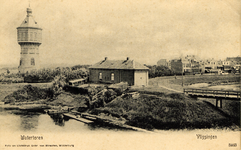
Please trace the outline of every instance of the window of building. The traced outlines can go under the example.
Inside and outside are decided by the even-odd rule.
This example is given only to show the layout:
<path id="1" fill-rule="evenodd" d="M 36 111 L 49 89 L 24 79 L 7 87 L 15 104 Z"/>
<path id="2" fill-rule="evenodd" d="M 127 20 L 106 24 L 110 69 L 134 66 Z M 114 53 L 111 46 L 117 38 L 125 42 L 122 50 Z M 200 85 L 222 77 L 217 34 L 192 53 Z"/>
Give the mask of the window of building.
<path id="1" fill-rule="evenodd" d="M 21 39 L 21 34 L 22 33 L 18 32 L 18 41 L 22 40 Z"/>
<path id="2" fill-rule="evenodd" d="M 25 41 L 28 41 L 28 35 L 29 34 L 25 33 Z"/>
<path id="3" fill-rule="evenodd" d="M 99 79 L 102 80 L 102 73 L 100 71 L 99 75 Z"/>
<path id="4" fill-rule="evenodd" d="M 23 54 L 28 54 L 28 48 L 24 47 L 22 53 Z"/>
<path id="5" fill-rule="evenodd" d="M 23 34 L 22 39 L 22 41 L 25 41 L 25 33 L 21 33 Z"/>
<path id="6" fill-rule="evenodd" d="M 33 33 L 31 31 L 30 36 L 30 41 L 33 41 Z"/>
<path id="7" fill-rule="evenodd" d="M 31 47 L 30 49 L 29 47 L 29 54 L 34 54 L 35 53 L 35 49 Z"/>
<path id="8" fill-rule="evenodd" d="M 21 31 L 20 36 L 20 41 L 23 41 L 23 33 Z"/>
<path id="9" fill-rule="evenodd" d="M 114 81 L 114 73 L 111 73 L 111 80 Z"/>
<path id="10" fill-rule="evenodd" d="M 35 65 L 35 61 L 34 58 L 31 58 L 31 65 L 35 66 L 33 65 Z"/>
<path id="11" fill-rule="evenodd" d="M 37 33 L 36 32 L 34 33 L 35 35 L 34 41 L 37 41 Z"/>
<path id="12" fill-rule="evenodd" d="M 22 64 L 22 60 L 20 60 L 20 67 Z"/>

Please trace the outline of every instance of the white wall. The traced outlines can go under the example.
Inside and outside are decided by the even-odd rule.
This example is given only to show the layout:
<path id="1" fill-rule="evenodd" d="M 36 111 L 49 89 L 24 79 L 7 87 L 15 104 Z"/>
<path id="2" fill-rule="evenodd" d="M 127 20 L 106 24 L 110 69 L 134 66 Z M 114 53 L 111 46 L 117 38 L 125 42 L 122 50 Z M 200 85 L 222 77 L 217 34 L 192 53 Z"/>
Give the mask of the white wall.
<path id="1" fill-rule="evenodd" d="M 141 85 L 147 86 L 148 84 L 148 71 L 144 70 L 137 71 L 137 69 L 134 74 L 134 85 L 137 86 L 143 86 Z"/>

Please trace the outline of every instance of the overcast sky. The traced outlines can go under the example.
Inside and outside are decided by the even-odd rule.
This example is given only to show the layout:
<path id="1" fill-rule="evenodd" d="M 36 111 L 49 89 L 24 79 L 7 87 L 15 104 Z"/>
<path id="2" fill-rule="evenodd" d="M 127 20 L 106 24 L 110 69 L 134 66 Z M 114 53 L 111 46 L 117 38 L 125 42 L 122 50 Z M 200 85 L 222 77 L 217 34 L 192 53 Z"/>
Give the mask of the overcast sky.
<path id="1" fill-rule="evenodd" d="M 40 47 L 40 58 L 42 64 L 54 64 L 58 63 L 69 64 L 93 64 L 107 57 L 110 59 L 124 59 L 128 57 L 144 64 L 155 64 L 160 59 L 170 59 L 191 54 L 197 55 L 200 59 L 208 58 L 223 59 L 229 57 L 240 55 L 240 0 L 70 0 L 31 0 L 31 7 L 33 11 L 33 17 L 43 29 L 42 45 Z M 18 66 L 20 57 L 20 46 L 17 42 L 17 28 L 22 22 L 26 16 L 26 9 L 28 6 L 28 0 L 0 0 L 1 5 L 0 14 L 0 64 L 9 64 Z"/>

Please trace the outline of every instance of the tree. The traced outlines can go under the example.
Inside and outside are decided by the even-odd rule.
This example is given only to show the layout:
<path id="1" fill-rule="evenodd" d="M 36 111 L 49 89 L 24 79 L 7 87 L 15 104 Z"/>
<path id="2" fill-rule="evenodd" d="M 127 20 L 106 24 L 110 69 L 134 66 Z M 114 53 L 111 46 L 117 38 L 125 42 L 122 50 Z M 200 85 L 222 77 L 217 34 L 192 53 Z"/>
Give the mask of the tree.
<path id="1" fill-rule="evenodd" d="M 58 95 L 62 92 L 64 87 L 66 84 L 66 77 L 62 75 L 59 75 L 55 77 L 52 83 L 53 84 L 52 87 L 53 92 L 54 96 Z"/>

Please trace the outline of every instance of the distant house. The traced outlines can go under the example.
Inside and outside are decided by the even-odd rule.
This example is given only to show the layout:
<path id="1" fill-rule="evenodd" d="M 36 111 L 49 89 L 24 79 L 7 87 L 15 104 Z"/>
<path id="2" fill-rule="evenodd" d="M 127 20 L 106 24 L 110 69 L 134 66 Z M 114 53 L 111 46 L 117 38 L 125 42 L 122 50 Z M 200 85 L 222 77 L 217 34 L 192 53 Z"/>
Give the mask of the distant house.
<path id="1" fill-rule="evenodd" d="M 173 59 L 173 61 L 172 59 L 170 63 L 171 65 L 171 69 L 177 74 L 182 74 L 182 70 L 183 72 L 182 67 L 182 60 L 180 59 Z"/>
<path id="2" fill-rule="evenodd" d="M 90 71 L 89 80 L 90 82 L 101 83 L 114 83 L 127 82 L 131 87 L 132 85 L 139 86 L 147 86 L 148 84 L 148 70 L 150 69 L 141 64 L 133 60 L 129 60 L 128 56 L 126 60 L 108 60 L 107 57 L 105 59 L 89 67 L 89 73 Z"/>

